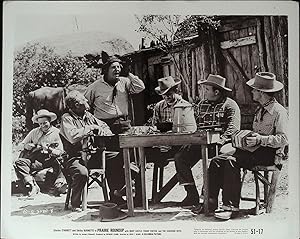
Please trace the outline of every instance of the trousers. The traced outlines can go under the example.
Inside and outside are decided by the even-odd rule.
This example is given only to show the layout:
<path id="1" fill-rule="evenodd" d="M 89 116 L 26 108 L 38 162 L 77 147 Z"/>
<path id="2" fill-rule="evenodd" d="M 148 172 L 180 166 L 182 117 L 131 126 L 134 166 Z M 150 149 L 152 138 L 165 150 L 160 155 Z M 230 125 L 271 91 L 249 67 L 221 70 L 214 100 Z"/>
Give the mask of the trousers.
<path id="1" fill-rule="evenodd" d="M 35 157 L 33 158 L 25 158 L 21 157 L 17 159 L 14 163 L 14 167 L 17 175 L 24 183 L 25 184 L 33 180 L 32 173 L 34 171 L 39 171 L 43 169 L 52 167 L 53 169 L 53 176 L 54 180 L 56 180 L 60 178 L 64 178 L 64 176 L 57 161 L 52 158 L 46 160 L 48 156 L 44 154 L 40 153 L 35 153 Z"/>
<path id="2" fill-rule="evenodd" d="M 73 208 L 78 208 L 81 204 L 81 198 L 84 187 L 88 180 L 88 169 L 96 169 L 101 168 L 102 156 L 101 151 L 97 151 L 97 153 L 93 154 L 89 160 L 86 167 L 81 157 L 76 157 L 69 159 L 66 163 L 66 169 L 72 178 L 72 182 L 71 186 L 72 190 L 71 200 L 71 204 Z M 105 170 L 107 179 L 108 186 L 111 193 L 122 188 L 125 183 L 125 180 L 123 167 L 123 163 L 122 159 L 119 154 L 116 154 L 116 152 L 105 152 L 106 162 L 106 166 Z"/>
<path id="3" fill-rule="evenodd" d="M 228 206 L 232 206 L 236 208 L 239 208 L 241 193 L 241 168 L 246 169 L 250 169 L 257 165 L 266 166 L 270 166 L 274 164 L 274 161 L 276 149 L 268 147 L 261 147 L 253 152 L 245 151 L 238 149 L 233 155 L 235 161 L 231 160 L 227 160 L 221 159 L 217 157 L 212 160 L 209 167 L 208 171 L 209 179 L 209 198 L 217 202 L 220 189 L 222 189 L 222 195 L 223 205 Z"/>

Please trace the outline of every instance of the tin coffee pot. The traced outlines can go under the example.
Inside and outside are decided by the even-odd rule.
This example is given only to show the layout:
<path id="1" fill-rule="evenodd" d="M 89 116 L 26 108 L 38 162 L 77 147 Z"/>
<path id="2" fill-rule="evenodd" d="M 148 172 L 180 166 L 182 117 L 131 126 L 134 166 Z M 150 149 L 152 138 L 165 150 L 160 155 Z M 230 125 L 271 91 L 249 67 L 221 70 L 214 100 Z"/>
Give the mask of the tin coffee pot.
<path id="1" fill-rule="evenodd" d="M 178 102 L 174 107 L 174 113 L 173 126 L 172 131 L 177 133 L 190 132 L 190 133 L 195 132 L 197 128 L 195 119 L 194 115 L 194 111 L 191 104 L 187 102 Z"/>

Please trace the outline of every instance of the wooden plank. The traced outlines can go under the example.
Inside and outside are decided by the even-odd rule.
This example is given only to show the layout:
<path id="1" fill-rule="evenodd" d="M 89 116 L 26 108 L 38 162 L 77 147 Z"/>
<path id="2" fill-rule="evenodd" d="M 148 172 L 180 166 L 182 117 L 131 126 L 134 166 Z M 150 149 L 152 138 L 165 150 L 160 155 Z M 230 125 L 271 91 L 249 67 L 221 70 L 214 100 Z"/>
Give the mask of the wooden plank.
<path id="1" fill-rule="evenodd" d="M 227 61 L 232 67 L 239 78 L 243 79 L 244 82 L 248 81 L 249 79 L 243 71 L 243 70 L 239 63 L 228 50 L 223 50 L 221 51 L 224 57 Z"/>
<path id="2" fill-rule="evenodd" d="M 233 40 L 224 41 L 220 43 L 220 45 L 222 49 L 226 49 L 234 47 L 238 47 L 245 46 L 253 44 L 256 44 L 256 37 L 254 36 L 246 36 L 248 37 L 244 37 Z"/>
<path id="3" fill-rule="evenodd" d="M 218 29 L 219 32 L 226 32 L 234 30 L 237 30 L 250 27 L 256 26 L 256 20 L 253 18 L 248 20 L 229 23 L 227 24 L 221 25 Z"/>
<path id="4" fill-rule="evenodd" d="M 265 51 L 263 41 L 264 36 L 262 26 L 262 20 L 261 18 L 257 18 L 257 29 L 256 33 L 258 44 L 258 51 L 260 67 L 259 66 L 259 71 L 266 71 L 266 68 L 267 64 L 265 58 Z"/>
<path id="5" fill-rule="evenodd" d="M 155 134 L 147 135 L 125 135 L 123 134 L 119 135 L 120 147 L 125 148 L 134 146 L 137 147 L 145 147 L 165 145 L 175 145 L 194 144 L 198 145 L 201 144 L 216 143 L 219 138 L 219 133 L 217 132 L 202 130 L 203 131 L 198 131 L 192 134 L 176 133 Z"/>
<path id="6" fill-rule="evenodd" d="M 192 92 L 191 90 L 192 95 L 191 95 L 193 99 L 195 99 L 197 90 L 197 84 L 196 71 L 197 65 L 196 67 L 195 56 L 195 49 L 192 49 L 192 55 L 191 53 L 192 57 L 191 56 L 192 60 L 192 66 L 191 83 L 191 88 Z"/>
<path id="7" fill-rule="evenodd" d="M 259 60 L 258 47 L 258 40 L 257 43 L 255 45 L 251 45 L 250 48 L 249 53 L 251 65 L 251 71 L 250 73 L 251 77 L 254 77 L 256 72 L 257 72 L 260 66 Z M 252 27 L 248 29 L 248 33 L 256 36 L 256 27 Z"/>
<path id="8" fill-rule="evenodd" d="M 251 61 L 249 51 L 250 45 L 246 45 L 241 47 L 240 46 L 241 52 L 241 66 L 243 70 L 248 79 L 252 78 L 251 71 Z M 246 84 L 246 82 L 243 82 L 243 87 L 245 98 L 245 102 L 251 102 L 252 100 L 252 93 L 251 95 L 250 89 Z M 245 37 L 243 36 L 248 36 L 248 29 L 241 29 L 240 32 L 240 36 Z M 254 37 L 255 40 L 255 36 L 251 36 Z"/>
<path id="9" fill-rule="evenodd" d="M 157 56 L 153 56 L 148 59 L 148 65 L 160 64 L 161 62 L 161 56 L 159 55 Z"/>
<path id="10" fill-rule="evenodd" d="M 274 61 L 274 57 L 273 40 L 273 36 L 271 31 L 270 18 L 271 17 L 268 16 L 264 17 L 264 35 L 266 50 L 267 65 L 267 69 L 266 70 L 271 72 L 275 72 Z"/>

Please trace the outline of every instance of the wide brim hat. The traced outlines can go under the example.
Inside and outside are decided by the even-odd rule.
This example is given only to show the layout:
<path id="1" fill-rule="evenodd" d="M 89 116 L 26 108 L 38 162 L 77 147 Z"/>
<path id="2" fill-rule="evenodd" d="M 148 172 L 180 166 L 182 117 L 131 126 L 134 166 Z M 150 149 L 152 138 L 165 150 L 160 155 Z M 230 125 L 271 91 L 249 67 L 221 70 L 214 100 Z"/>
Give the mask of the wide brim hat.
<path id="1" fill-rule="evenodd" d="M 230 92 L 233 91 L 229 88 L 225 87 L 226 79 L 227 78 L 221 77 L 223 76 L 210 74 L 209 75 L 207 79 L 208 80 L 198 81 L 198 84 L 208 85 L 213 86 L 226 91 Z"/>
<path id="2" fill-rule="evenodd" d="M 113 203 L 104 203 L 99 206 L 99 214 L 92 214 L 92 217 L 98 219 L 103 222 L 119 221 L 120 220 L 124 219 L 129 216 L 124 212 L 119 209 L 117 204 Z"/>
<path id="3" fill-rule="evenodd" d="M 50 118 L 50 122 L 52 122 L 56 120 L 57 119 L 57 115 L 56 114 L 45 109 L 42 109 L 38 111 L 37 114 L 32 117 L 32 122 L 34 123 L 38 123 L 37 120 L 42 117 L 48 117 Z"/>
<path id="4" fill-rule="evenodd" d="M 276 76 L 273 73 L 269 72 L 260 72 L 256 73 L 255 77 L 246 82 L 246 84 L 252 88 L 256 89 L 263 92 L 275 92 L 280 91 L 284 87 L 282 83 L 276 80 Z"/>
<path id="5" fill-rule="evenodd" d="M 155 88 L 156 93 L 160 95 L 164 95 L 165 94 L 172 88 L 180 84 L 181 82 L 181 80 L 175 79 L 171 76 L 169 76 L 162 78 L 158 79 L 158 84 L 159 86 Z"/>

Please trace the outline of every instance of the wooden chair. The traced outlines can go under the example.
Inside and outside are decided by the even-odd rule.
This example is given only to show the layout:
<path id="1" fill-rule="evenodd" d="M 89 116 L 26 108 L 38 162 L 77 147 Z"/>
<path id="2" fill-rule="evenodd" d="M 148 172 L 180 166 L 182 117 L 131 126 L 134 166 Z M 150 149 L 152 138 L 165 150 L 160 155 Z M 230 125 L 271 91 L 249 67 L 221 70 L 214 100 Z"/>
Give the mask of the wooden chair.
<path id="1" fill-rule="evenodd" d="M 98 150 L 102 151 L 101 152 L 101 163 L 100 168 L 88 168 L 89 174 L 89 178 L 88 182 L 84 188 L 82 195 L 82 209 L 85 210 L 87 209 L 87 199 L 88 187 L 89 187 L 95 182 L 102 188 L 104 200 L 105 202 L 108 201 L 108 197 L 107 180 L 105 174 L 105 166 L 106 162 L 105 155 L 105 151 L 106 149 L 104 145 L 100 145 L 96 147 L 93 147 L 93 145 L 89 143 L 89 140 L 83 140 L 82 145 L 82 151 L 81 156 L 87 167 L 87 165 L 88 157 L 93 153 L 94 153 Z M 71 189 L 72 179 L 70 175 L 67 170 L 61 162 L 61 168 L 66 178 L 68 185 L 68 189 L 66 197 L 64 209 L 68 210 L 69 207 L 69 203 L 72 191 Z M 65 139 L 64 140 L 61 136 L 63 144 Z"/>
<path id="2" fill-rule="evenodd" d="M 279 179 L 280 173 L 282 166 L 280 163 L 279 165 L 265 166 L 257 166 L 249 170 L 253 173 L 254 177 L 256 191 L 256 195 L 255 199 L 253 198 L 241 197 L 241 200 L 251 201 L 255 201 L 256 205 L 254 209 L 254 214 L 258 216 L 261 205 L 261 201 L 265 203 L 263 205 L 266 209 L 266 213 L 271 213 L 275 197 L 278 179 Z M 259 182 L 263 183 L 264 197 L 262 200 L 260 197 L 260 187 Z M 242 186 L 244 181 L 247 170 L 244 170 L 244 172 L 242 178 Z M 269 173 L 272 173 L 271 179 L 270 181 Z"/>

